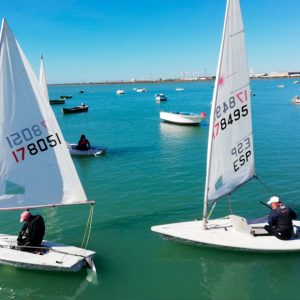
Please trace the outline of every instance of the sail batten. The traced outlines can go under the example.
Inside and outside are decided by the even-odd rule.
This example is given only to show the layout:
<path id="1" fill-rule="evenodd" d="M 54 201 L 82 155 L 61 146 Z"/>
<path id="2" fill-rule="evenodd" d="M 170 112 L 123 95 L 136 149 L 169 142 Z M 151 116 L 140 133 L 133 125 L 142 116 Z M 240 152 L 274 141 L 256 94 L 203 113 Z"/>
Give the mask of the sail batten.
<path id="1" fill-rule="evenodd" d="M 66 145 L 64 138 L 49 103 L 49 99 L 43 91 L 26 57 L 4 18 L 2 24 L 0 42 L 0 138 L 1 145 L 0 158 L 0 209 L 6 209 L 34 207 L 44 207 L 49 205 L 68 204 L 83 202 L 87 202 L 87 198 Z"/>
<path id="2" fill-rule="evenodd" d="M 214 89 L 210 119 L 209 138 L 207 153 L 206 179 L 203 216 L 205 220 L 207 213 L 207 206 L 209 202 L 215 201 L 225 195 L 230 193 L 254 177 L 254 152 L 252 127 L 251 104 L 250 85 L 245 40 L 245 33 L 241 14 L 239 1 L 235 1 L 229 0 L 227 3 L 221 47 Z"/>

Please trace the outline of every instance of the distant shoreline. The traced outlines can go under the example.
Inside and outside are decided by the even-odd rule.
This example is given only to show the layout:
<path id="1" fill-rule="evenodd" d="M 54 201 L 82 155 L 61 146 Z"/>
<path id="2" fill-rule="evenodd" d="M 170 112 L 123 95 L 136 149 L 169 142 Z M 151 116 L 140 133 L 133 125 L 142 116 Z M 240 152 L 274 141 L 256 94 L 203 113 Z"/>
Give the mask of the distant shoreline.
<path id="1" fill-rule="evenodd" d="M 215 80 L 215 76 L 211 77 L 204 77 L 197 79 L 170 79 L 150 80 L 146 80 L 124 81 L 110 81 L 100 82 L 70 83 L 61 83 L 49 84 L 49 86 L 57 86 L 76 85 L 110 85 L 114 84 L 115 85 L 130 84 L 134 85 L 139 84 L 160 83 L 170 83 L 175 82 L 173 83 L 194 82 L 202 82 L 211 81 Z M 273 75 L 254 76 L 250 78 L 251 80 L 262 79 L 295 79 L 300 78 L 300 73 L 298 76 L 294 76 L 284 75 L 280 76 L 276 75 L 272 76 Z"/>

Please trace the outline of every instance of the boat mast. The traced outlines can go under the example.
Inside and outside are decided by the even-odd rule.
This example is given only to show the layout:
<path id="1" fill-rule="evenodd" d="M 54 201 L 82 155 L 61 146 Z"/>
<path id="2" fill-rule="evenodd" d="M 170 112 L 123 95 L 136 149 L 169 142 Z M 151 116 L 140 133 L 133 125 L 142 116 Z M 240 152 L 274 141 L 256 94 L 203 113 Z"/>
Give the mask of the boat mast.
<path id="1" fill-rule="evenodd" d="M 209 127 L 209 132 L 207 152 L 206 178 L 204 195 L 203 218 L 203 229 L 206 230 L 208 205 L 208 199 L 209 181 L 211 161 L 212 146 L 214 130 L 215 114 L 216 106 L 216 102 L 218 94 L 218 90 L 220 75 L 220 71 L 222 62 L 224 47 L 224 40 L 227 27 L 227 23 L 229 8 L 231 0 L 227 0 L 226 10 L 225 15 L 223 31 L 221 47 L 220 51 L 218 64 L 216 76 L 215 81 L 213 97 L 211 105 L 211 109 Z"/>

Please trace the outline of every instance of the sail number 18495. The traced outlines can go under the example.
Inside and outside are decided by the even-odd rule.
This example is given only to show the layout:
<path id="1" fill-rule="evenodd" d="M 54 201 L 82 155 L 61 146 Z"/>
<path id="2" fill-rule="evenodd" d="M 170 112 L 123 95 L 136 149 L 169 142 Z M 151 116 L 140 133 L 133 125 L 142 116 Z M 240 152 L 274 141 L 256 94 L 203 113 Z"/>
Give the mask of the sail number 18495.
<path id="1" fill-rule="evenodd" d="M 248 101 L 247 90 L 244 90 L 229 98 L 228 101 L 224 101 L 216 107 L 215 117 L 216 121 L 214 125 L 214 129 L 213 136 L 215 139 L 220 133 L 220 131 L 223 131 L 231 125 L 248 115 L 248 105 L 245 103 Z M 241 105 L 237 105 L 238 102 Z"/>

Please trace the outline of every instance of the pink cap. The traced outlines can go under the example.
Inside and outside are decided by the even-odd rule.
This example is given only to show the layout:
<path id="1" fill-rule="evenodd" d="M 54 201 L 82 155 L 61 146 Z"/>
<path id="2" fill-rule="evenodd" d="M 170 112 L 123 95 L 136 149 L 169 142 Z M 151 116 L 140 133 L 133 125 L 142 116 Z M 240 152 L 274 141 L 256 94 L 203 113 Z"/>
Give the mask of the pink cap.
<path id="1" fill-rule="evenodd" d="M 21 214 L 20 218 L 20 222 L 22 222 L 26 220 L 30 214 L 29 211 L 25 211 Z"/>
<path id="2" fill-rule="evenodd" d="M 201 112 L 200 114 L 202 117 L 206 117 L 207 116 L 205 112 Z"/>

